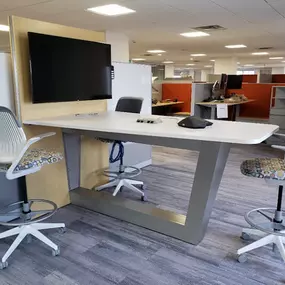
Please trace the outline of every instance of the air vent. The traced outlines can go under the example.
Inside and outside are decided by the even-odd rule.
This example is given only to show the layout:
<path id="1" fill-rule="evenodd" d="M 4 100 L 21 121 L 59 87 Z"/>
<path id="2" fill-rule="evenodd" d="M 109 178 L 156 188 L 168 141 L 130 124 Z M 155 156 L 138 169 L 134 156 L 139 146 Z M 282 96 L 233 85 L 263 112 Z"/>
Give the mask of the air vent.
<path id="1" fill-rule="evenodd" d="M 210 25 L 208 26 L 202 26 L 193 28 L 196 30 L 203 31 L 207 32 L 212 31 L 226 30 L 227 29 L 219 25 Z"/>
<path id="2" fill-rule="evenodd" d="M 195 60 L 192 62 L 196 63 L 200 63 L 200 61 L 199 60 Z"/>
<path id="3" fill-rule="evenodd" d="M 261 47 L 257 49 L 261 50 L 269 50 L 274 48 L 272 47 Z"/>
<path id="4" fill-rule="evenodd" d="M 148 54 L 143 54 L 143 56 L 148 57 L 153 56 L 153 54 L 147 53 Z"/>

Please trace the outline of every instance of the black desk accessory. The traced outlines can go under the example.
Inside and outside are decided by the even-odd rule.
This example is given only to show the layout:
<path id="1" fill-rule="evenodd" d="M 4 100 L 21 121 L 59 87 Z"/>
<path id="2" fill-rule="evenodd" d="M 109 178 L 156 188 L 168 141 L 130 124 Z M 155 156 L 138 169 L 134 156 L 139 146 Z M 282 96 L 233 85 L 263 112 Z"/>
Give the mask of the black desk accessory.
<path id="1" fill-rule="evenodd" d="M 198 129 L 203 129 L 207 127 L 207 126 L 211 126 L 213 123 L 195 116 L 189 116 L 185 118 L 178 122 L 178 126 L 187 128 Z"/>

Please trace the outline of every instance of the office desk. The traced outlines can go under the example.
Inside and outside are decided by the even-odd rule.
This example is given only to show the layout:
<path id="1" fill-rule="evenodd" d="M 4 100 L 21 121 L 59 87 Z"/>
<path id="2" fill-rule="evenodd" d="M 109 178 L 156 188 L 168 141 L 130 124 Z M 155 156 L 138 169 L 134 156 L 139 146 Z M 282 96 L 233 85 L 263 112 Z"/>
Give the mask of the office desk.
<path id="1" fill-rule="evenodd" d="M 229 107 L 232 107 L 233 109 L 231 116 L 231 121 L 236 121 L 237 110 L 237 106 L 248 103 L 253 102 L 256 100 L 250 100 L 239 102 L 228 103 L 216 102 L 204 102 L 196 103 L 196 104 L 204 107 L 208 107 L 211 108 L 211 119 L 215 119 L 216 117 L 216 111 L 217 105 L 221 104 L 225 104 Z"/>
<path id="2" fill-rule="evenodd" d="M 166 115 L 170 113 L 171 113 L 172 108 L 176 106 L 182 105 L 185 103 L 182 101 L 179 101 L 175 102 L 159 102 L 156 104 L 152 104 L 152 114 L 161 115 Z"/>
<path id="3" fill-rule="evenodd" d="M 33 120 L 23 122 L 26 124 L 57 127 L 63 130 L 69 182 L 71 199 L 71 203 L 129 222 L 180 239 L 193 244 L 198 244 L 203 238 L 208 224 L 212 209 L 223 173 L 231 144 L 257 144 L 265 140 L 278 130 L 278 126 L 274 125 L 223 121 L 214 121 L 213 125 L 204 129 L 188 129 L 179 127 L 173 117 L 164 117 L 162 123 L 156 124 L 143 124 L 135 122 L 141 115 L 126 113 L 107 112 L 92 116 L 70 116 Z M 74 162 L 79 154 L 75 143 L 81 135 L 126 141 L 184 149 L 194 149 L 200 151 L 188 209 L 186 216 L 157 208 L 151 204 L 126 199 L 119 196 L 114 198 L 108 192 L 98 192 L 80 188 L 78 183 L 80 170 L 79 164 Z"/>

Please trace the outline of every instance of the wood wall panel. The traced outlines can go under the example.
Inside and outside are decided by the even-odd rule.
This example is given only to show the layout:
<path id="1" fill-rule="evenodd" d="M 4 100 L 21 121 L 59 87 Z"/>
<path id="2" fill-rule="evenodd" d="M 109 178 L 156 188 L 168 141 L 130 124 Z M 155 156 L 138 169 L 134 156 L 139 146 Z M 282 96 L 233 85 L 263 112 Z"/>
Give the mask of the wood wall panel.
<path id="1" fill-rule="evenodd" d="M 107 100 L 75 102 L 32 104 L 29 65 L 28 36 L 28 31 L 38 33 L 79 39 L 98 42 L 105 42 L 105 33 L 80 29 L 29 19 L 12 16 L 9 17 L 11 51 L 14 82 L 16 111 L 18 118 L 21 122 L 44 117 L 52 117 L 82 113 L 107 111 Z M 60 206 L 68 204 L 69 200 L 67 176 L 65 161 L 46 166 L 40 171 L 27 177 L 27 185 L 29 198 L 43 198 L 52 200 Z M 84 159 L 81 159 L 81 167 L 83 171 L 81 176 L 82 180 L 82 185 L 90 185 L 100 179 L 93 176 L 93 172 L 108 165 L 108 148 L 107 144 L 99 143 L 94 141 L 86 144 L 84 138 L 81 149 L 81 154 Z M 41 148 L 51 148 L 64 153 L 64 149 L 61 129 L 55 128 L 37 127 L 24 125 L 24 129 L 28 138 L 50 131 L 56 131 L 56 136 L 41 141 L 36 145 Z"/>

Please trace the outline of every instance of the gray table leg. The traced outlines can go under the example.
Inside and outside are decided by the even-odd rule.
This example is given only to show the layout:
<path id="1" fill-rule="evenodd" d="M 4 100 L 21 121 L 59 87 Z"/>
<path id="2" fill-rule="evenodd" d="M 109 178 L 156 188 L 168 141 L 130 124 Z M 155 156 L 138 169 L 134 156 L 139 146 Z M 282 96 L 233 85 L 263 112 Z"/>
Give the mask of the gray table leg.
<path id="1" fill-rule="evenodd" d="M 215 120 L 216 116 L 216 107 L 215 106 L 211 106 L 211 119 L 214 120 Z"/>
<path id="2" fill-rule="evenodd" d="M 205 234 L 213 206 L 219 187 L 230 149 L 230 144 L 207 142 L 202 142 L 192 190 L 185 225 L 185 227 L 189 229 L 189 235 L 191 235 L 191 243 L 197 244 L 202 240 Z"/>

